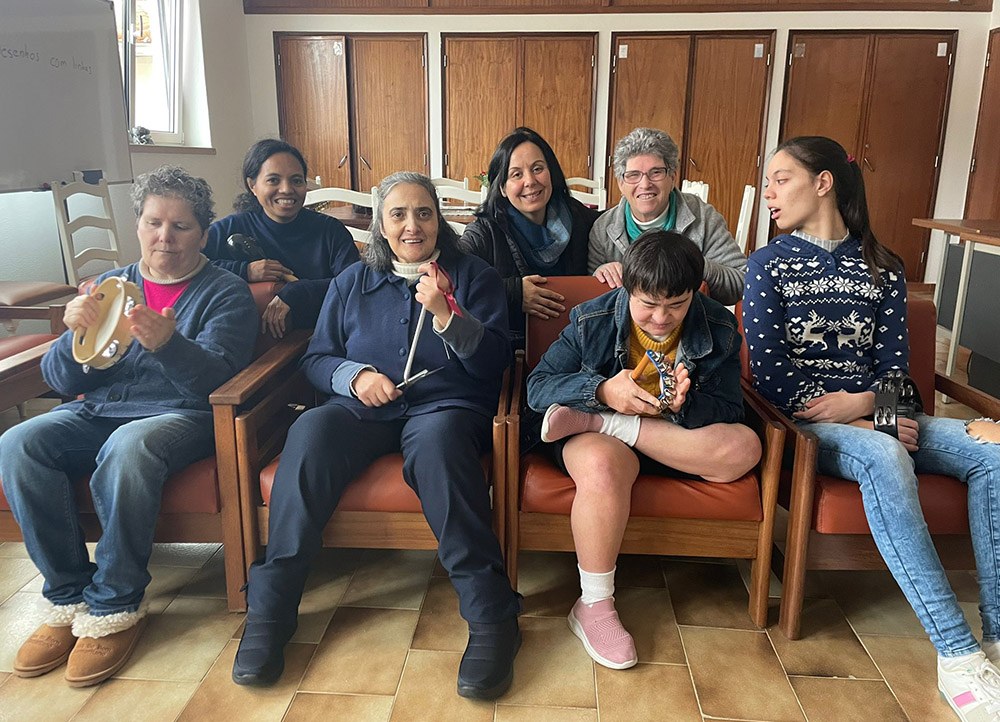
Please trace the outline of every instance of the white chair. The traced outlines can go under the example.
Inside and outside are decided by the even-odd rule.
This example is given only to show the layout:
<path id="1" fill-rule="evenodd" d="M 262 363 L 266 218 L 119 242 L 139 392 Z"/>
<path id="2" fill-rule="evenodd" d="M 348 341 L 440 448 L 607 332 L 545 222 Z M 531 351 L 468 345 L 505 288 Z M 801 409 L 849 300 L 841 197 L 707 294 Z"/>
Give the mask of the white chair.
<path id="1" fill-rule="evenodd" d="M 709 184 L 699 181 L 690 181 L 686 179 L 682 181 L 681 192 L 688 193 L 700 197 L 704 203 L 708 203 L 709 188 Z"/>
<path id="2" fill-rule="evenodd" d="M 437 193 L 441 201 L 450 200 L 460 200 L 464 205 L 477 206 L 486 200 L 486 187 L 476 191 L 444 185 L 446 186 L 437 186 Z"/>
<path id="3" fill-rule="evenodd" d="M 436 188 L 447 187 L 459 188 L 469 190 L 469 179 L 467 176 L 461 181 L 444 177 L 430 179 L 432 183 Z"/>
<path id="4" fill-rule="evenodd" d="M 582 186 L 593 189 L 593 192 L 589 192 L 577 190 L 570 188 L 570 195 L 583 203 L 596 206 L 598 210 L 604 210 L 606 207 L 606 194 L 603 185 L 603 178 L 599 177 L 593 180 L 582 177 L 571 177 L 566 179 L 567 186 Z"/>
<path id="5" fill-rule="evenodd" d="M 305 205 L 310 206 L 322 203 L 336 202 L 349 203 L 353 205 L 374 208 L 377 204 L 377 187 L 372 187 L 370 192 L 366 193 L 338 187 L 326 187 L 308 191 L 305 200 Z"/>
<path id="6" fill-rule="evenodd" d="M 742 253 L 746 254 L 756 193 L 755 185 L 745 185 L 743 196 L 735 237 L 735 239 Z"/>
<path id="7" fill-rule="evenodd" d="M 369 243 L 371 239 L 371 231 L 357 228 L 350 226 L 345 226 L 354 240 L 363 243 Z"/>
<path id="8" fill-rule="evenodd" d="M 102 178 L 96 185 L 77 181 L 63 185 L 54 181 L 51 186 L 56 212 L 57 222 L 69 284 L 74 287 L 78 286 L 81 280 L 80 269 L 88 262 L 98 260 L 111 262 L 113 268 L 121 265 L 118 243 L 118 236 L 107 182 Z M 100 199 L 103 203 L 104 216 L 79 215 L 71 221 L 68 200 L 72 197 L 76 197 L 75 206 L 79 201 L 81 196 L 88 196 Z M 108 235 L 108 247 L 88 247 L 77 253 L 75 249 L 74 234 L 83 229 L 97 229 L 106 231 Z"/>
<path id="9" fill-rule="evenodd" d="M 447 221 L 449 226 L 450 226 L 455 230 L 459 237 L 463 235 L 467 225 L 453 221 Z"/>

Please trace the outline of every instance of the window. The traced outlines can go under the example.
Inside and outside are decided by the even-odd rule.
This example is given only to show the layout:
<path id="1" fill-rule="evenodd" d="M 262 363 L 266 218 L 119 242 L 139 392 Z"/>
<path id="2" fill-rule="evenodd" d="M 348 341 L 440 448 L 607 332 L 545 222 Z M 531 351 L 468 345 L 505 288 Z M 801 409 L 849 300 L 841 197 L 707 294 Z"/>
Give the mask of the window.
<path id="1" fill-rule="evenodd" d="M 142 126 L 151 131 L 151 137 L 155 142 L 170 143 L 182 143 L 184 139 L 181 124 L 181 94 L 178 87 L 180 75 L 180 0 L 113 0 L 115 10 L 129 127 Z"/>

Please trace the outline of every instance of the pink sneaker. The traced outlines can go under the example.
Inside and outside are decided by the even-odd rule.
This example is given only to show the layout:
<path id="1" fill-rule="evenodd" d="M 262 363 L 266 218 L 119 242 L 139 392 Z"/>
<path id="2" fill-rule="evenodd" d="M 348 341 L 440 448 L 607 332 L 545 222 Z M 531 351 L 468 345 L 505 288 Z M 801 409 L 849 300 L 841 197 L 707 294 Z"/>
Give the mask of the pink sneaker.
<path id="1" fill-rule="evenodd" d="M 600 600 L 592 605 L 583 604 L 582 599 L 578 599 L 568 616 L 568 622 L 571 629 L 582 642 L 588 654 L 601 665 L 614 669 L 627 669 L 637 664 L 637 654 L 632 636 L 625 630 L 614 607 L 614 599 Z"/>
<path id="2" fill-rule="evenodd" d="M 546 411 L 542 419 L 541 438 L 543 442 L 552 442 L 570 436 L 591 431 L 599 431 L 602 423 L 600 415 L 580 411 L 556 404 L 552 404 Z"/>

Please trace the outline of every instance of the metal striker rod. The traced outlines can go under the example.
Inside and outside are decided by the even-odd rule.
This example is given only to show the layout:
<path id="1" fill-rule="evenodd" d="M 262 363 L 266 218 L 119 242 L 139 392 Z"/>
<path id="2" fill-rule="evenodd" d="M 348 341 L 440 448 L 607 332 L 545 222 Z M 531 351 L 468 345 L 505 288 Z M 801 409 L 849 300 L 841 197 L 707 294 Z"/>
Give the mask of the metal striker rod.
<path id="1" fill-rule="evenodd" d="M 427 311 L 426 307 L 422 306 L 411 344 L 411 346 L 404 370 L 403 377 L 403 381 L 410 379 L 410 373 L 418 341 L 421 333 Z"/>

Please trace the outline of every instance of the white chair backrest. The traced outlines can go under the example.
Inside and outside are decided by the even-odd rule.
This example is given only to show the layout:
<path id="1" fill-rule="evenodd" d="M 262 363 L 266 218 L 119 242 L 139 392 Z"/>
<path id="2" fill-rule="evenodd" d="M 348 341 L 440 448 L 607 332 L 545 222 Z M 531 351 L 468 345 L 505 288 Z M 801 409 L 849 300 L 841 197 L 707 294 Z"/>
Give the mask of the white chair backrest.
<path id="1" fill-rule="evenodd" d="M 450 200 L 458 200 L 467 205 L 477 206 L 485 200 L 485 189 L 475 191 L 467 189 L 459 188 L 448 186 L 438 186 L 437 193 L 441 201 Z"/>
<path id="2" fill-rule="evenodd" d="M 464 234 L 467 225 L 453 221 L 447 221 L 449 226 L 453 228 L 460 237 Z"/>
<path id="3" fill-rule="evenodd" d="M 566 182 L 568 186 L 583 186 L 587 188 L 593 189 L 593 192 L 582 191 L 570 188 L 570 195 L 585 204 L 596 206 L 598 210 L 604 210 L 606 207 L 606 193 L 603 184 L 603 176 L 592 180 L 588 178 L 580 177 L 574 177 L 566 178 Z"/>
<path id="4" fill-rule="evenodd" d="M 444 177 L 439 177 L 431 179 L 432 184 L 436 187 L 452 187 L 456 188 L 469 189 L 469 179 L 467 176 L 462 180 L 457 180 Z"/>
<path id="5" fill-rule="evenodd" d="M 747 243 L 749 235 L 753 211 L 755 203 L 756 190 L 754 185 L 745 185 L 743 196 L 735 237 L 735 239 L 741 251 L 745 254 L 747 250 Z"/>
<path id="6" fill-rule="evenodd" d="M 368 193 L 335 187 L 326 187 L 306 192 L 305 205 L 311 205 L 323 202 L 341 202 L 370 208 L 374 208 L 376 204 L 376 189 L 374 188 Z"/>
<path id="7" fill-rule="evenodd" d="M 565 179 L 568 186 L 582 186 L 596 190 L 603 190 L 603 178 L 592 179 L 581 177 L 570 177 Z"/>
<path id="8" fill-rule="evenodd" d="M 605 193 L 599 192 L 590 193 L 572 189 L 570 191 L 570 196 L 585 204 L 596 206 L 598 209 L 603 210 L 602 201 Z"/>
<path id="9" fill-rule="evenodd" d="M 681 192 L 699 196 L 703 202 L 708 203 L 709 188 L 709 184 L 699 181 L 690 181 L 686 179 L 682 181 Z"/>
<path id="10" fill-rule="evenodd" d="M 368 243 L 371 239 L 371 235 L 370 231 L 357 228 L 350 226 L 346 226 L 350 234 L 355 241 L 359 241 L 363 243 Z"/>
<path id="11" fill-rule="evenodd" d="M 65 265 L 69 284 L 77 287 L 81 280 L 80 269 L 87 263 L 94 260 L 100 260 L 112 262 L 112 269 L 121 265 L 118 243 L 118 237 L 107 181 L 102 178 L 96 185 L 77 181 L 62 185 L 58 182 L 53 182 L 51 186 Z M 79 202 L 79 196 L 89 196 L 101 199 L 103 203 L 104 216 L 78 215 L 71 221 L 70 216 L 68 199 L 75 196 Z M 108 234 L 108 247 L 87 247 L 77 253 L 75 249 L 74 234 L 84 228 L 103 229 Z"/>

